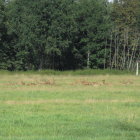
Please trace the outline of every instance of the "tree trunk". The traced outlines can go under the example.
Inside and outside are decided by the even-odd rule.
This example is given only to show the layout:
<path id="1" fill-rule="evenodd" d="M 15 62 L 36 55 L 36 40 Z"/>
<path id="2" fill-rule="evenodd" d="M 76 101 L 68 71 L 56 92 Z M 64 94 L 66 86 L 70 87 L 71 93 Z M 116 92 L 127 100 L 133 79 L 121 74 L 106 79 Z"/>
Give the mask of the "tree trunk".
<path id="1" fill-rule="evenodd" d="M 87 56 L 87 69 L 91 68 L 90 67 L 90 51 L 88 49 Z"/>

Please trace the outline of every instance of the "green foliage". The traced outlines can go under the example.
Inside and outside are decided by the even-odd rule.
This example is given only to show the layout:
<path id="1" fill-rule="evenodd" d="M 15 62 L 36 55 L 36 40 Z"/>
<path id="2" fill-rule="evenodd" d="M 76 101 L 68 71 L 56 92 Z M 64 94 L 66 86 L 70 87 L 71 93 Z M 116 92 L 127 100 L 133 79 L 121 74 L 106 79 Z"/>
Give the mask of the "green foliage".
<path id="1" fill-rule="evenodd" d="M 21 69 L 43 69 L 47 68 L 58 69 L 65 69 L 70 65 L 67 65 L 67 53 L 73 53 L 67 51 L 73 51 L 72 47 L 74 46 L 73 44 L 74 34 L 76 31 L 76 24 L 74 18 L 72 9 L 73 1 L 63 0 L 55 1 L 47 0 L 27 1 L 17 0 L 19 1 L 14 1 L 9 4 L 8 9 L 8 16 L 9 22 L 8 29 L 11 36 L 15 36 L 16 40 L 13 47 L 17 50 L 16 55 L 17 64 L 16 69 L 20 70 Z"/>
<path id="2" fill-rule="evenodd" d="M 108 16 L 107 9 L 105 1 L 88 0 L 81 0 L 78 9 L 78 20 L 79 30 L 80 42 L 80 46 L 82 46 L 82 50 L 81 48 L 86 60 L 87 54 L 89 51 L 90 53 L 90 67 L 93 68 L 103 68 L 104 60 L 104 51 L 108 34 L 109 26 L 109 21 L 107 17 Z"/>
<path id="3" fill-rule="evenodd" d="M 128 69 L 135 68 L 135 65 L 131 65 L 140 57 L 140 51 L 138 45 L 139 41 L 140 19 L 139 13 L 140 5 L 138 0 L 126 0 L 114 1 L 114 3 L 110 3 L 106 0 L 96 1 L 98 0 L 53 0 L 13 0 L 5 2 L 0 0 L 0 69 L 11 70 L 41 70 L 45 69 L 64 70 L 71 70 L 82 69 L 86 67 L 93 69 L 104 69 L 108 68 L 123 69 Z M 112 37 L 109 37 L 111 33 Z"/>
<path id="4" fill-rule="evenodd" d="M 118 69 L 126 69 L 130 70 L 131 69 L 135 69 L 135 65 L 138 58 L 139 59 L 140 52 L 139 47 L 139 43 L 140 32 L 138 23 L 139 19 L 139 11 L 140 7 L 139 0 L 122 0 L 118 1 L 115 1 L 112 6 L 111 18 L 112 20 L 113 25 L 112 30 L 112 38 L 113 36 L 112 43 L 113 41 L 111 53 L 112 57 L 112 67 L 114 67 Z"/>
<path id="5" fill-rule="evenodd" d="M 7 58 L 5 54 L 6 50 L 5 48 L 6 48 L 5 44 L 6 40 L 6 35 L 5 20 L 5 8 L 4 1 L 2 0 L 0 0 L 0 68 L 5 69 L 6 69 L 6 64 L 4 63 Z"/>

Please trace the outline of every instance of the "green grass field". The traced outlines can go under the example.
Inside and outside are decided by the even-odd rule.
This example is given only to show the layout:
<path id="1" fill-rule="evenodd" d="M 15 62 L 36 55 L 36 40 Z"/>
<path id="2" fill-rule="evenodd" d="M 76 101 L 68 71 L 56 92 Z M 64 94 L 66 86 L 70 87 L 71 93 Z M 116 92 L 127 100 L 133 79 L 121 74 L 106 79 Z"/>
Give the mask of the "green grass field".
<path id="1" fill-rule="evenodd" d="M 10 74 L 2 73 L 0 76 L 0 140 L 139 140 L 140 138 L 140 77 L 129 75 L 84 75 L 55 75 L 21 74 Z"/>

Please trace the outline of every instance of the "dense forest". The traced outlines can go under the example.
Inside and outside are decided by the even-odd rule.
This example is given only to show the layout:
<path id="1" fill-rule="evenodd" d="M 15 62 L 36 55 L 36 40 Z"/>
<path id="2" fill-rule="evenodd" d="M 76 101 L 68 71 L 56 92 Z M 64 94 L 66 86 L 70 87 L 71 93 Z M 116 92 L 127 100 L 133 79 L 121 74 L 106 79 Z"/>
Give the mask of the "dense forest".
<path id="1" fill-rule="evenodd" d="M 9 0 L 0 0 L 0 69 L 7 70 L 36 70 L 49 69 L 62 70 L 91 68 L 92 69 L 106 69 L 133 70 L 136 66 L 136 61 L 140 60 L 140 0 L 114 0 L 114 2 L 108 2 L 108 0 Z"/>

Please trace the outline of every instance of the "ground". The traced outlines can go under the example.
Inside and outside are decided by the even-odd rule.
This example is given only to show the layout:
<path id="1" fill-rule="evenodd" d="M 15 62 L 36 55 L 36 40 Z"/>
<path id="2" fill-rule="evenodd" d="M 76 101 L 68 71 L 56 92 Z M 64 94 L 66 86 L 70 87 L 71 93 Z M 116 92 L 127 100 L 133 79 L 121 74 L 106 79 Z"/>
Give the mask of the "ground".
<path id="1" fill-rule="evenodd" d="M 76 76 L 66 75 L 52 76 L 32 74 L 17 74 L 9 75 L 4 74 L 0 76 L 0 140 L 139 140 L 140 138 L 140 77 L 133 76 L 127 75 L 115 76 L 111 75 L 85 76 Z"/>

